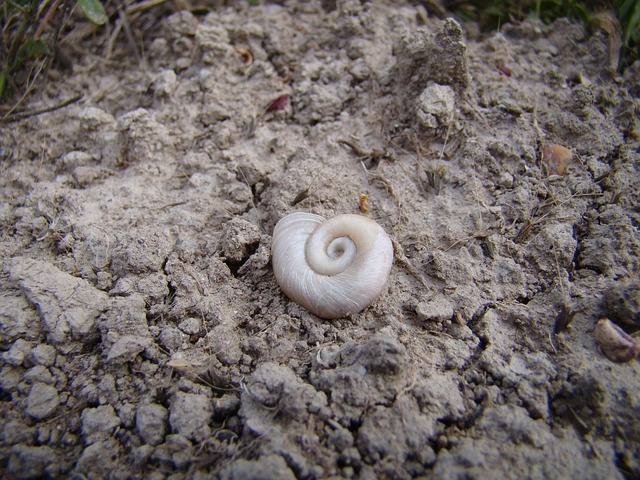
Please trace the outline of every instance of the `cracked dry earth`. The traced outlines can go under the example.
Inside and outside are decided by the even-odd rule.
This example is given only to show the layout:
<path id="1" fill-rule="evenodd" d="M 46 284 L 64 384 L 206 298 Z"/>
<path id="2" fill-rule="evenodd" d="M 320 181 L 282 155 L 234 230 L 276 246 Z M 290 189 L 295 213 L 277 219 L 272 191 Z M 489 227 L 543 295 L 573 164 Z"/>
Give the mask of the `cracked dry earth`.
<path id="1" fill-rule="evenodd" d="M 596 320 L 606 316 L 632 335 L 640 323 L 639 64 L 613 76 L 608 69 L 607 38 L 561 20 L 549 26 L 527 21 L 484 36 L 452 19 L 437 18 L 410 2 L 338 2 L 337 8 L 296 0 L 253 7 L 244 1 L 197 16 L 184 10 L 138 20 L 146 65 L 136 62 L 124 38 L 110 62 L 88 52 L 28 105 L 40 109 L 81 93 L 82 100 L 65 108 L 2 125 L 0 325 L 0 470 L 3 478 L 221 478 L 225 479 L 358 478 L 637 478 L 640 474 L 640 367 L 637 359 L 617 364 L 606 357 L 593 336 Z M 395 242 L 395 260 L 386 290 L 372 306 L 347 318 L 324 321 L 287 299 L 277 287 L 270 265 L 270 242 L 275 222 L 294 210 L 329 216 L 358 212 L 380 223 Z"/>

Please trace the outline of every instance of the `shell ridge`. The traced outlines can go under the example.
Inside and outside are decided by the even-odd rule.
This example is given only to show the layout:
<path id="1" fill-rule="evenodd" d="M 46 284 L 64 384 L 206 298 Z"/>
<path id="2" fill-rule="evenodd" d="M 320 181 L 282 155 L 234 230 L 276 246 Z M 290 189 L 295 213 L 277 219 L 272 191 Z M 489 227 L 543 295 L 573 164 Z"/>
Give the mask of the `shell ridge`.
<path id="1" fill-rule="evenodd" d="M 384 289 L 393 261 L 393 249 L 391 241 L 382 227 L 369 218 L 354 214 L 340 215 L 329 220 L 310 213 L 296 212 L 285 217 L 278 222 L 274 230 L 272 244 L 272 263 L 276 279 L 280 287 L 289 298 L 320 317 L 327 318 L 337 318 L 363 310 L 377 299 Z M 330 248 L 342 251 L 342 255 L 333 259 L 329 253 Z M 352 244 L 332 243 L 338 238 Z"/>

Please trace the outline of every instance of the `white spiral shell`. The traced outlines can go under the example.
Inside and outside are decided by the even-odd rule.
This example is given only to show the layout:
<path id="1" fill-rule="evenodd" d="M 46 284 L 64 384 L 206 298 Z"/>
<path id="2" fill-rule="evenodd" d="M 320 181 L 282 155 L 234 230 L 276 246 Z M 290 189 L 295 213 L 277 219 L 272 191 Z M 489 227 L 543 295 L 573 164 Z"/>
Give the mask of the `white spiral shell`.
<path id="1" fill-rule="evenodd" d="M 282 218 L 274 229 L 272 244 L 272 263 L 276 279 L 283 292 L 291 299 L 319 317 L 333 319 L 359 312 L 375 301 L 385 287 L 393 259 L 393 246 L 388 236 L 380 225 L 366 217 L 352 214 L 340 215 L 328 220 L 314 214 L 298 212 Z"/>

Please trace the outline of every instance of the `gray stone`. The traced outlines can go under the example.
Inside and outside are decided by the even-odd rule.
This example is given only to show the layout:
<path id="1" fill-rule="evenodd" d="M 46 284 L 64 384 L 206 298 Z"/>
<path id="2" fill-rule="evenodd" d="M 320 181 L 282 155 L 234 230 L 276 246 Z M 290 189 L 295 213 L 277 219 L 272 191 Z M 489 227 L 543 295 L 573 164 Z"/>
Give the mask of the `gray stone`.
<path id="1" fill-rule="evenodd" d="M 137 291 L 151 299 L 152 302 L 159 302 L 166 297 L 169 293 L 168 281 L 167 278 L 163 272 L 155 272 L 141 278 L 141 279 L 137 281 Z"/>
<path id="2" fill-rule="evenodd" d="M 7 391 L 11 391 L 15 389 L 18 384 L 20 383 L 22 375 L 22 368 L 14 367 L 7 364 L 0 372 L 0 387 Z"/>
<path id="3" fill-rule="evenodd" d="M 136 423 L 137 431 L 145 442 L 154 446 L 162 443 L 167 432 L 168 426 L 168 412 L 166 408 L 161 405 L 152 403 L 153 404 L 143 405 L 138 408 L 136 416 Z"/>
<path id="4" fill-rule="evenodd" d="M 290 469 L 284 459 L 278 455 L 273 454 L 261 457 L 257 460 L 249 460 L 241 459 L 234 462 L 222 472 L 221 478 L 225 480 L 240 480 L 250 478 L 259 478 L 262 480 L 294 480 L 296 477 Z"/>
<path id="5" fill-rule="evenodd" d="M 137 355 L 152 345 L 152 341 L 146 316 L 145 298 L 137 293 L 124 297 L 114 297 L 108 307 L 108 312 L 103 316 L 104 320 L 101 324 L 102 337 L 104 346 L 109 349 L 107 360 L 117 364 L 134 360 Z"/>
<path id="6" fill-rule="evenodd" d="M 26 413 L 31 417 L 37 420 L 41 420 L 51 415 L 56 409 L 60 402 L 59 396 L 57 390 L 52 386 L 37 382 L 31 388 L 27 401 Z"/>
<path id="7" fill-rule="evenodd" d="M 118 472 L 118 469 L 127 469 L 126 465 L 118 464 L 121 448 L 118 443 L 113 437 L 99 440 L 85 448 L 77 462 L 76 466 L 74 470 L 76 474 L 73 478 L 130 478 L 130 472 L 125 473 L 124 471 Z"/>
<path id="8" fill-rule="evenodd" d="M 70 170 L 76 167 L 81 166 L 87 166 L 92 164 L 96 162 L 96 158 L 92 155 L 88 153 L 81 151 L 72 151 L 65 154 L 60 157 L 59 162 L 66 170 Z"/>
<path id="9" fill-rule="evenodd" d="M 434 129 L 440 127 L 445 127 L 449 125 L 453 117 L 455 102 L 455 93 L 451 87 L 437 84 L 434 84 L 429 86 L 423 91 L 418 100 L 417 115 L 418 120 L 422 126 L 428 129 Z"/>
<path id="10" fill-rule="evenodd" d="M 188 338 L 185 334 L 176 328 L 172 327 L 164 328 L 159 334 L 157 340 L 160 345 L 167 350 L 171 352 L 177 351 Z"/>
<path id="11" fill-rule="evenodd" d="M 167 435 L 165 443 L 157 446 L 152 453 L 152 460 L 159 462 L 171 462 L 175 467 L 179 469 L 193 462 L 194 454 L 191 442 L 181 435 L 174 434 Z"/>
<path id="12" fill-rule="evenodd" d="M 29 354 L 29 358 L 33 364 L 38 365 L 42 365 L 48 367 L 53 366 L 56 358 L 57 353 L 54 347 L 44 344 L 39 344 L 32 349 Z"/>
<path id="13" fill-rule="evenodd" d="M 200 319 L 191 317 L 186 319 L 179 324 L 178 327 L 181 331 L 188 335 L 198 334 L 202 328 L 202 322 Z"/>
<path id="14" fill-rule="evenodd" d="M 133 464 L 138 467 L 142 467 L 148 462 L 155 448 L 151 445 L 143 445 L 138 447 L 133 450 Z"/>
<path id="15" fill-rule="evenodd" d="M 116 334 L 120 337 L 121 336 L 129 335 L 143 337 L 149 337 L 149 331 L 148 322 L 146 316 L 146 308 L 145 299 L 142 295 L 136 294 L 131 294 L 125 297 L 114 297 L 110 303 L 108 312 L 105 316 L 105 321 L 104 326 L 112 334 Z"/>
<path id="16" fill-rule="evenodd" d="M 226 418 L 237 412 L 240 405 L 240 398 L 236 394 L 230 393 L 224 395 L 221 397 L 214 400 L 214 408 L 216 416 L 220 418 Z"/>
<path id="17" fill-rule="evenodd" d="M 211 399 L 205 395 L 201 394 L 191 394 L 182 392 L 178 392 L 171 398 L 170 413 L 169 419 L 172 431 L 190 439 L 198 442 L 209 436 L 211 432 L 209 424 L 213 414 L 213 403 Z"/>
<path id="18" fill-rule="evenodd" d="M 453 305 L 442 295 L 435 295 L 431 300 L 419 302 L 416 307 L 416 313 L 420 321 L 432 321 L 441 323 L 448 320 L 451 320 L 454 314 Z"/>
<path id="19" fill-rule="evenodd" d="M 397 58 L 397 79 L 404 84 L 409 92 L 420 92 L 425 88 L 428 82 L 433 81 L 443 85 L 449 85 L 459 92 L 466 89 L 470 82 L 470 78 L 468 70 L 468 56 L 462 28 L 453 18 L 448 18 L 442 22 L 440 26 L 435 32 L 426 28 L 412 29 L 403 34 L 395 49 Z"/>
<path id="20" fill-rule="evenodd" d="M 98 391 L 97 387 L 94 382 L 90 382 L 81 387 L 81 388 L 77 394 L 78 399 L 88 404 L 95 404 L 98 400 Z"/>
<path id="21" fill-rule="evenodd" d="M 37 311 L 19 291 L 9 291 L 5 288 L 0 294 L 0 334 L 5 341 L 8 342 L 18 339 L 37 339 L 41 332 L 41 328 Z"/>
<path id="22" fill-rule="evenodd" d="M 104 405 L 96 408 L 87 408 L 83 410 L 81 415 L 82 427 L 82 433 L 88 436 L 100 432 L 109 433 L 120 425 L 120 421 L 114 409 L 111 405 Z"/>
<path id="23" fill-rule="evenodd" d="M 30 351 L 31 347 L 29 343 L 22 339 L 17 339 L 12 346 L 8 351 L 3 353 L 3 359 L 9 364 L 14 366 L 18 366 L 22 365 L 23 361 Z"/>
<path id="24" fill-rule="evenodd" d="M 2 441 L 7 445 L 11 445 L 21 443 L 31 443 L 35 435 L 35 430 L 33 427 L 29 427 L 23 423 L 18 421 L 8 421 L 3 427 L 2 432 Z"/>
<path id="25" fill-rule="evenodd" d="M 39 382 L 51 385 L 55 384 L 55 379 L 47 368 L 41 365 L 37 365 L 32 368 L 26 371 L 24 375 L 23 380 L 29 383 L 34 383 Z"/>
<path id="26" fill-rule="evenodd" d="M 136 406 L 130 403 L 124 402 L 117 410 L 117 414 L 121 421 L 123 427 L 128 428 L 132 428 L 135 423 L 136 410 Z"/>
<path id="27" fill-rule="evenodd" d="M 256 248 L 261 237 L 261 233 L 259 228 L 248 221 L 238 218 L 234 218 L 223 226 L 222 243 L 222 252 L 224 257 L 228 260 L 234 262 L 240 262 L 244 259 L 248 258 L 252 251 Z"/>
<path id="28" fill-rule="evenodd" d="M 430 453 L 429 440 L 434 438 L 438 427 L 437 418 L 422 414 L 416 401 L 409 396 L 400 396 L 389 408 L 379 405 L 371 408 L 365 417 L 358 431 L 357 446 L 365 462 L 369 464 L 375 464 L 386 458 L 400 458 L 407 450 L 414 451 L 419 462 L 423 463 L 428 457 L 421 457 Z"/>
<path id="29" fill-rule="evenodd" d="M 110 374 L 105 374 L 102 378 L 97 386 L 99 396 L 99 400 L 100 404 L 115 404 L 118 400 L 119 396 L 116 387 L 115 380 L 114 376 Z"/>
<path id="30" fill-rule="evenodd" d="M 205 336 L 212 351 L 216 353 L 216 356 L 223 365 L 235 365 L 240 362 L 243 353 L 240 347 L 240 338 L 238 334 L 236 325 L 229 323 L 217 325 Z"/>
<path id="31" fill-rule="evenodd" d="M 105 308 L 108 297 L 105 293 L 95 288 L 85 280 L 75 277 L 59 269 L 47 262 L 30 259 L 23 257 L 15 257 L 8 262 L 8 270 L 10 279 L 18 284 L 29 301 L 38 308 L 43 324 L 49 335 L 51 341 L 67 350 L 74 348 L 69 343 L 75 340 L 83 343 L 97 339 L 99 335 L 97 328 L 97 318 Z"/>
<path id="32" fill-rule="evenodd" d="M 99 127 L 110 126 L 115 124 L 115 119 L 111 113 L 96 107 L 87 107 L 78 113 L 78 118 L 83 121 L 79 125 L 86 130 L 95 130 Z"/>
<path id="33" fill-rule="evenodd" d="M 153 84 L 154 92 L 155 96 L 162 97 L 167 97 L 171 96 L 177 87 L 177 77 L 174 71 L 169 69 L 160 71 L 156 74 L 153 80 Z"/>
<path id="34" fill-rule="evenodd" d="M 6 472 L 7 478 L 26 479 L 38 478 L 46 476 L 49 478 L 54 477 L 56 472 L 48 468 L 56 461 L 56 456 L 54 451 L 51 447 L 41 446 L 33 447 L 22 445 L 16 445 L 11 450 L 11 454 Z"/>
<path id="35" fill-rule="evenodd" d="M 133 273 L 144 274 L 161 271 L 165 260 L 173 248 L 175 241 L 169 231 L 162 231 L 156 227 L 142 226 L 144 227 L 132 228 L 116 235 L 118 243 L 113 248 L 111 263 L 111 272 L 120 277 L 127 277 Z M 151 115 L 145 114 L 142 122 L 134 122 L 130 125 L 129 134 L 136 130 L 149 140 L 155 139 L 160 143 L 161 131 L 166 132 L 164 126 L 153 120 Z M 134 139 L 132 150 L 139 150 L 145 156 L 153 154 L 148 151 L 149 145 L 142 142 L 140 137 Z M 132 159 L 141 160 L 135 157 L 133 152 L 127 152 L 132 154 Z M 134 138 L 138 134 L 133 133 Z"/>
<path id="36" fill-rule="evenodd" d="M 122 363 L 134 360 L 136 356 L 150 346 L 151 346 L 151 339 L 146 337 L 139 337 L 131 335 L 125 335 L 117 340 L 110 349 L 106 360 L 116 363 Z"/>

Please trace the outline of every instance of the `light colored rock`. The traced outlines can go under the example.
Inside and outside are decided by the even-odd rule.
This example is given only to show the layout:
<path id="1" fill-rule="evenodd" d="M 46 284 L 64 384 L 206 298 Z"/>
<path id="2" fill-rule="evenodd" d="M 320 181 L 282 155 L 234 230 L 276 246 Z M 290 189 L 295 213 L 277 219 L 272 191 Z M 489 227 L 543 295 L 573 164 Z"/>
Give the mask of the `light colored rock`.
<path id="1" fill-rule="evenodd" d="M 143 405 L 138 408 L 136 415 L 136 423 L 137 431 L 145 442 L 151 445 L 158 445 L 163 441 L 168 429 L 168 411 L 164 406 L 152 403 L 152 404 Z"/>
<path id="2" fill-rule="evenodd" d="M 16 445 L 11 449 L 11 453 L 6 473 L 8 478 L 23 479 L 29 479 L 45 477 L 50 478 L 54 478 L 57 469 L 50 470 L 49 467 L 56 462 L 56 455 L 52 448 L 45 446 L 34 446 Z"/>
<path id="3" fill-rule="evenodd" d="M 182 392 L 178 392 L 171 399 L 169 420 L 172 431 L 178 433 L 183 436 L 195 441 L 201 441 L 205 438 L 210 435 L 211 431 L 209 424 L 213 414 L 213 404 L 210 398 L 202 394 L 191 394 Z"/>
<path id="4" fill-rule="evenodd" d="M 9 364 L 14 366 L 18 366 L 22 365 L 23 361 L 30 351 L 31 347 L 29 343 L 22 339 L 17 339 L 9 350 L 3 353 L 3 359 Z"/>
<path id="5" fill-rule="evenodd" d="M 117 414 L 121 421 L 122 426 L 126 428 L 133 428 L 135 424 L 136 409 L 136 405 L 130 403 L 124 402 L 117 408 Z"/>
<path id="6" fill-rule="evenodd" d="M 115 118 L 109 113 L 97 107 L 86 107 L 79 113 L 78 117 L 82 120 L 81 125 L 87 130 L 93 130 L 106 125 L 115 125 Z"/>
<path id="7" fill-rule="evenodd" d="M 251 223 L 240 218 L 234 218 L 223 226 L 222 242 L 221 247 L 223 256 L 228 260 L 234 262 L 239 262 L 248 257 L 257 246 L 261 237 L 261 233 L 259 228 Z"/>
<path id="8" fill-rule="evenodd" d="M 54 347 L 44 344 L 37 345 L 30 351 L 29 358 L 33 364 L 38 365 L 42 365 L 48 367 L 53 366 L 56 358 L 57 353 Z"/>
<path id="9" fill-rule="evenodd" d="M 141 467 L 148 463 L 149 459 L 154 451 L 154 447 L 151 445 L 143 445 L 138 447 L 133 450 L 133 464 L 138 467 Z"/>
<path id="10" fill-rule="evenodd" d="M 234 462 L 222 472 L 221 478 L 228 480 L 240 480 L 250 478 L 259 478 L 263 480 L 294 480 L 296 477 L 281 456 L 273 454 L 261 457 L 257 460 L 249 460 L 241 459 Z"/>
<path id="11" fill-rule="evenodd" d="M 168 280 L 163 272 L 154 272 L 139 279 L 136 284 L 136 290 L 153 301 L 159 301 L 169 295 Z"/>
<path id="12" fill-rule="evenodd" d="M 152 342 L 150 338 L 144 337 L 139 337 L 131 335 L 125 335 L 117 340 L 112 346 L 108 353 L 107 360 L 116 363 L 122 363 L 133 360 L 136 356 L 150 346 Z"/>
<path id="13" fill-rule="evenodd" d="M 178 328 L 187 335 L 191 335 L 199 333 L 202 328 L 202 321 L 196 318 L 190 317 L 181 322 L 178 326 Z"/>
<path id="14" fill-rule="evenodd" d="M 191 442 L 182 435 L 174 434 L 167 435 L 165 443 L 158 445 L 154 450 L 151 459 L 157 462 L 171 462 L 175 467 L 179 469 L 193 462 L 194 453 Z"/>
<path id="15" fill-rule="evenodd" d="M 18 291 L 9 292 L 5 288 L 5 291 L 0 292 L 0 335 L 8 342 L 18 339 L 34 339 L 38 337 L 41 331 L 38 313 L 24 296 Z"/>
<path id="16" fill-rule="evenodd" d="M 53 414 L 60 402 L 59 396 L 57 390 L 53 387 L 44 383 L 37 382 L 31 388 L 27 401 L 26 413 L 31 417 L 37 420 L 41 420 Z"/>
<path id="17" fill-rule="evenodd" d="M 1 434 L 1 438 L 5 445 L 11 445 L 21 443 L 32 443 L 33 439 L 35 436 L 35 429 L 21 422 L 15 421 L 8 421 L 3 427 Z"/>
<path id="18" fill-rule="evenodd" d="M 82 412 L 81 416 L 82 428 L 82 433 L 87 436 L 100 432 L 107 433 L 111 432 L 120 425 L 120 421 L 114 409 L 111 405 L 105 405 L 95 408 L 85 408 Z"/>
<path id="19" fill-rule="evenodd" d="M 178 351 L 182 345 L 189 338 L 185 334 L 176 328 L 172 327 L 168 327 L 162 329 L 158 336 L 157 340 L 160 345 L 164 348 L 170 352 Z"/>
<path id="20" fill-rule="evenodd" d="M 73 276 L 60 270 L 50 263 L 23 257 L 16 257 L 8 261 L 8 270 L 10 279 L 18 284 L 29 301 L 37 307 L 46 330 L 52 342 L 57 345 L 64 346 L 65 350 L 73 348 L 73 341 L 78 341 L 82 343 L 92 341 L 98 338 L 97 319 L 101 312 L 106 308 L 107 294 L 95 288 L 85 280 Z"/>
<path id="21" fill-rule="evenodd" d="M 422 126 L 428 129 L 434 129 L 440 127 L 445 127 L 449 125 L 453 117 L 455 102 L 455 93 L 451 87 L 437 84 L 434 84 L 429 86 L 423 91 L 418 100 L 417 115 L 418 120 Z"/>
<path id="22" fill-rule="evenodd" d="M 0 386 L 5 390 L 10 391 L 16 388 L 16 386 L 20 383 L 23 371 L 22 368 L 14 367 L 10 365 L 6 365 L 0 372 Z"/>
<path id="23" fill-rule="evenodd" d="M 41 365 L 37 365 L 27 371 L 24 375 L 23 380 L 29 383 L 34 383 L 38 382 L 47 384 L 52 385 L 55 383 L 55 379 L 49 370 L 45 367 Z"/>
<path id="24" fill-rule="evenodd" d="M 108 307 L 108 311 L 104 316 L 105 321 L 101 324 L 101 328 L 103 339 L 107 346 L 112 344 L 121 337 L 128 336 L 144 338 L 150 338 L 149 326 L 146 318 L 145 299 L 142 295 L 122 292 L 126 296 L 113 298 Z"/>
<path id="25" fill-rule="evenodd" d="M 83 478 L 125 478 L 130 477 L 130 472 L 126 473 L 117 469 L 126 470 L 127 466 L 118 463 L 121 458 L 120 453 L 121 447 L 113 437 L 99 440 L 85 448 L 82 453 L 76 464 L 74 477 Z"/>
<path id="26" fill-rule="evenodd" d="M 451 319 L 454 314 L 453 305 L 442 295 L 435 295 L 431 300 L 419 302 L 416 307 L 416 313 L 420 321 L 432 321 L 440 323 Z"/>
<path id="27" fill-rule="evenodd" d="M 115 404 L 119 399 L 118 393 L 115 382 L 115 377 L 111 374 L 105 374 L 101 379 L 97 386 L 99 396 L 99 400 L 100 404 Z"/>
<path id="28" fill-rule="evenodd" d="M 153 82 L 154 94 L 159 97 L 167 97 L 171 96 L 176 89 L 178 83 L 176 74 L 173 70 L 167 69 L 159 72 L 154 76 Z"/>

